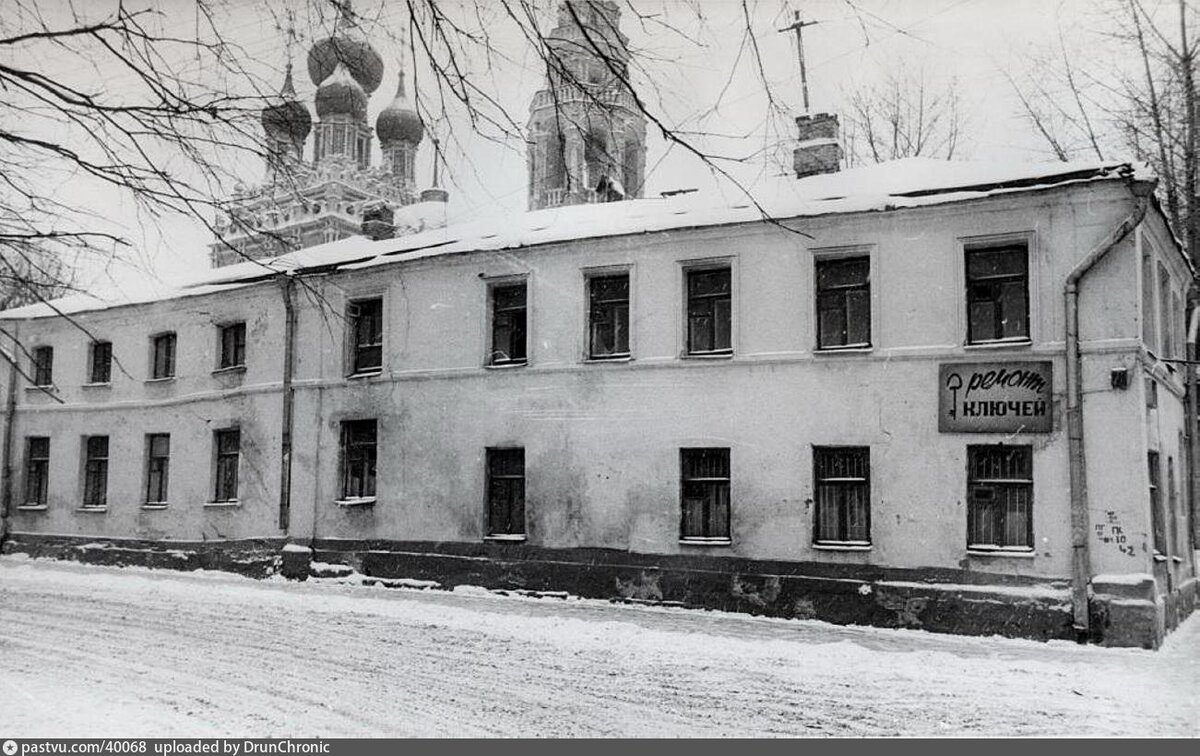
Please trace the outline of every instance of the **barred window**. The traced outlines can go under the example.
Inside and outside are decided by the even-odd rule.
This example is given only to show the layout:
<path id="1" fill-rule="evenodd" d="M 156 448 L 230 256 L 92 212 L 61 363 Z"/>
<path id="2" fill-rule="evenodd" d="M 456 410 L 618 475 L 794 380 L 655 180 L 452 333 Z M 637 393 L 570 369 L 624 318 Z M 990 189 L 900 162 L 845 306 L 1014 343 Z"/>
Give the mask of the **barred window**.
<path id="1" fill-rule="evenodd" d="M 50 456 L 50 439 L 46 437 L 28 437 L 26 441 L 25 488 L 25 506 L 45 506 L 48 501 L 48 468 Z"/>
<path id="2" fill-rule="evenodd" d="M 487 475 L 488 535 L 492 537 L 503 536 L 525 536 L 525 465 L 523 448 L 490 448 L 486 450 Z"/>
<path id="3" fill-rule="evenodd" d="M 107 496 L 109 445 L 109 436 L 90 436 L 85 439 L 84 485 L 83 498 L 81 505 L 84 508 L 104 508 L 107 503 Z"/>
<path id="4" fill-rule="evenodd" d="M 871 338 L 870 319 L 870 258 L 857 258 L 820 260 L 816 262 L 818 348 L 825 349 L 870 346 Z"/>
<path id="5" fill-rule="evenodd" d="M 47 387 L 52 385 L 53 348 L 49 346 L 39 346 L 32 349 L 33 385 L 41 387 Z"/>
<path id="6" fill-rule="evenodd" d="M 105 384 L 111 382 L 112 346 L 111 342 L 103 341 L 94 341 L 91 347 L 89 378 L 89 382 L 95 384 Z"/>
<path id="7" fill-rule="evenodd" d="M 813 540 L 819 544 L 870 545 L 870 478 L 869 447 L 814 447 L 815 513 L 816 523 Z"/>
<path id="8" fill-rule="evenodd" d="M 728 542 L 730 537 L 730 450 L 726 448 L 683 448 L 681 454 L 681 540 Z"/>
<path id="9" fill-rule="evenodd" d="M 151 377 L 156 380 L 175 376 L 176 333 L 163 333 L 152 338 L 152 366 Z"/>
<path id="10" fill-rule="evenodd" d="M 365 374 L 381 371 L 383 362 L 383 300 L 378 298 L 352 302 L 349 308 L 349 318 L 352 334 L 351 374 Z"/>
<path id="11" fill-rule="evenodd" d="M 150 434 L 146 436 L 147 456 L 147 470 L 145 503 L 152 505 L 165 505 L 167 501 L 169 477 L 170 447 L 170 434 Z"/>
<path id="12" fill-rule="evenodd" d="M 220 327 L 220 368 L 228 368 L 244 366 L 245 362 L 246 342 L 246 327 L 244 322 L 240 322 Z"/>
<path id="13" fill-rule="evenodd" d="M 689 270 L 686 275 L 687 297 L 687 354 L 728 354 L 732 352 L 732 303 L 731 268 Z"/>
<path id="14" fill-rule="evenodd" d="M 1029 339 L 1028 306 L 1028 254 L 1026 246 L 1022 244 L 995 248 L 967 248 L 966 253 L 966 268 L 968 327 L 968 343 L 992 342 L 1006 340 L 1025 340 Z"/>
<path id="15" fill-rule="evenodd" d="M 369 420 L 343 421 L 341 433 L 342 461 L 342 480 L 341 495 L 344 500 L 371 498 L 376 495 L 377 455 L 377 420 Z"/>
<path id="16" fill-rule="evenodd" d="M 214 502 L 234 502 L 238 500 L 240 445 L 240 429 L 233 428 L 216 431 L 214 435 L 215 459 L 215 479 Z"/>
<path id="17" fill-rule="evenodd" d="M 627 272 L 617 275 L 592 277 L 588 281 L 589 305 L 589 357 L 596 360 L 629 356 L 629 276 Z"/>
<path id="18" fill-rule="evenodd" d="M 1149 451 L 1148 458 L 1149 499 L 1151 510 L 1151 515 L 1153 546 L 1155 553 L 1165 556 L 1168 554 L 1168 545 L 1166 518 L 1163 509 L 1161 486 L 1160 457 L 1158 452 Z"/>
<path id="19" fill-rule="evenodd" d="M 527 362 L 527 297 L 526 282 L 491 286 L 490 290 L 492 310 L 492 343 L 489 364 L 496 365 L 523 364 Z"/>
<path id="20" fill-rule="evenodd" d="M 995 445 L 991 446 L 968 446 L 968 548 L 980 550 L 1010 549 L 1015 550 L 1033 550 L 1032 520 L 1033 488 L 1032 471 L 1032 446 Z"/>

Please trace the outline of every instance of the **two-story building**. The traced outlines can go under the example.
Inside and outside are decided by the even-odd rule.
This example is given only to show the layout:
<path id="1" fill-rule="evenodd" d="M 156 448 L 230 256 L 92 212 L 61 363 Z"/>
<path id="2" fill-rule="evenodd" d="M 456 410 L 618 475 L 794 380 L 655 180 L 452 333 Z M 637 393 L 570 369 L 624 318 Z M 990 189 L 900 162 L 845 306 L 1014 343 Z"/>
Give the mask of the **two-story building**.
<path id="1" fill-rule="evenodd" d="M 788 181 L 733 205 L 700 194 L 538 210 L 497 225 L 468 224 L 396 238 L 342 240 L 277 258 L 228 266 L 170 297 L 114 305 L 77 298 L 0 313 L 17 367 L 4 373 L 4 550 L 106 561 L 272 570 L 287 541 L 371 575 L 737 610 L 789 617 L 1043 638 L 1088 637 L 1107 644 L 1154 646 L 1195 604 L 1193 437 L 1185 305 L 1194 274 L 1152 196 L 1153 181 L 1126 164 L 979 165 L 914 159 Z"/>

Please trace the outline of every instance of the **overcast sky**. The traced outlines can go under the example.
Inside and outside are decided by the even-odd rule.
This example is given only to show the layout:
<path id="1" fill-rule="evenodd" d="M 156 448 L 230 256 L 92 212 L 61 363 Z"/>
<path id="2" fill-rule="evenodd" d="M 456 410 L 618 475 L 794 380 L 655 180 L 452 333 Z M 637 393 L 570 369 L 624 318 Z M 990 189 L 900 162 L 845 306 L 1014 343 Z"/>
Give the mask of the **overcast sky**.
<path id="1" fill-rule="evenodd" d="M 635 81 L 643 98 L 670 126 L 684 130 L 700 148 L 749 160 L 731 167 L 741 178 L 780 174 L 780 164 L 768 158 L 788 154 L 791 129 L 786 121 L 768 119 L 768 89 L 790 117 L 802 109 L 794 37 L 777 30 L 789 23 L 795 9 L 818 24 L 804 30 L 812 111 L 842 112 L 848 90 L 880 79 L 897 66 L 925 70 L 934 86 L 956 78 L 962 95 L 965 119 L 962 159 L 1033 161 L 1051 157 L 1020 113 L 1004 72 L 1024 73 L 1035 57 L 1054 51 L 1061 33 L 1068 48 L 1094 50 L 1106 21 L 1096 3 L 1083 0 L 852 0 L 745 0 L 762 68 L 746 46 L 744 10 L 739 0 L 629 0 L 640 11 L 666 24 L 635 22 L 625 3 L 622 25 L 634 48 L 646 51 Z M 450 221 L 524 211 L 526 185 L 524 147 L 517 139 L 503 143 L 472 132 L 460 113 L 450 112 L 440 136 L 447 145 L 447 169 L 442 181 L 451 191 Z M 115 265 L 94 276 L 97 292 L 112 286 L 143 286 L 148 281 L 177 283 L 207 265 L 208 234 L 196 222 L 181 218 L 149 219 L 135 215 L 124 201 L 77 180 L 66 191 L 125 229 L 138 246 L 131 265 Z M 292 9 L 300 39 L 294 51 L 300 96 L 310 104 L 314 88 L 304 70 L 304 56 L 314 37 L 323 36 L 314 1 L 272 0 L 265 4 L 229 0 L 222 33 L 242 47 L 256 75 L 276 87 L 288 56 L 278 22 Z M 469 60 L 473 78 L 490 91 L 520 125 L 526 120 L 529 99 L 542 83 L 541 65 L 515 33 L 497 22 L 491 30 L 509 62 Z M 386 65 L 383 84 L 370 100 L 370 121 L 389 102 L 395 89 L 397 57 L 404 53 L 397 41 L 407 24 L 405 3 L 355 0 L 354 8 Z M 648 140 L 646 197 L 674 188 L 713 186 L 718 183 L 708 165 L 678 147 L 669 148 L 653 127 Z M 196 17 L 188 0 L 155 0 L 166 30 L 183 35 L 195 32 Z M 418 55 L 417 86 L 428 107 L 435 108 L 433 91 Z M 431 150 L 426 139 L 418 166 L 419 183 L 429 182 Z M 243 177 L 249 184 L 261 179 L 262 166 L 246 164 Z M 544 31 L 552 25 L 551 1 L 537 0 L 545 15 Z M 447 13 L 459 12 L 468 0 L 443 2 Z M 120 88 L 123 76 L 114 73 L 103 86 Z M 1169 13 L 1170 6 L 1149 2 L 1153 13 Z M 48 65 L 68 65 L 50 56 Z"/>

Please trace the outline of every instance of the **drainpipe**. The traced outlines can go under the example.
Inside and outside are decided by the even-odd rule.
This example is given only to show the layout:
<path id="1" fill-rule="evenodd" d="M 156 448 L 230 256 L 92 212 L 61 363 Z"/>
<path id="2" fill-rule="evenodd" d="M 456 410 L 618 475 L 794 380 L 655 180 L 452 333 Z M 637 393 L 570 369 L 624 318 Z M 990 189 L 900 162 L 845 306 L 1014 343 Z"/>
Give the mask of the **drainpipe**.
<path id="1" fill-rule="evenodd" d="M 1187 335 L 1185 374 L 1185 422 L 1187 447 L 1189 522 L 1190 527 L 1189 543 L 1193 552 L 1198 542 L 1197 533 L 1200 533 L 1200 524 L 1197 519 L 1200 514 L 1196 498 L 1200 490 L 1200 471 L 1196 470 L 1200 460 L 1197 446 L 1200 441 L 1200 423 L 1197 392 L 1200 387 L 1197 380 L 1196 362 L 1200 357 L 1200 302 L 1194 302 Z M 1192 295 L 1196 295 L 1196 283 L 1192 284 Z M 1190 555 L 1193 566 L 1193 575 L 1195 572 L 1194 556 Z"/>
<path id="2" fill-rule="evenodd" d="M 1069 273 L 1064 287 L 1066 363 L 1067 420 L 1071 509 L 1073 626 L 1081 643 L 1086 641 L 1090 629 L 1088 592 L 1090 580 L 1088 492 L 1087 488 L 1082 407 L 1083 390 L 1079 330 L 1079 285 L 1082 278 L 1113 248 L 1134 230 L 1144 219 L 1156 181 L 1131 181 L 1130 187 L 1136 199 L 1136 208 Z"/>
<path id="3" fill-rule="evenodd" d="M 279 527 L 287 537 L 290 524 L 293 414 L 294 410 L 294 389 L 292 383 L 294 367 L 294 354 L 296 323 L 296 315 L 294 299 L 294 278 L 285 272 L 279 279 L 285 312 L 285 327 L 281 390 L 283 402 L 281 425 L 281 457 L 279 511 Z"/>
<path id="4" fill-rule="evenodd" d="M 18 373 L 13 363 L 17 358 L 15 349 L 17 336 L 15 332 L 10 335 L 14 348 L 8 355 L 8 376 L 2 439 L 0 443 L 0 498 L 0 553 L 3 553 L 3 546 L 9 535 L 9 523 L 12 501 L 12 479 L 13 475 L 12 452 L 13 431 L 15 419 L 17 379 Z"/>

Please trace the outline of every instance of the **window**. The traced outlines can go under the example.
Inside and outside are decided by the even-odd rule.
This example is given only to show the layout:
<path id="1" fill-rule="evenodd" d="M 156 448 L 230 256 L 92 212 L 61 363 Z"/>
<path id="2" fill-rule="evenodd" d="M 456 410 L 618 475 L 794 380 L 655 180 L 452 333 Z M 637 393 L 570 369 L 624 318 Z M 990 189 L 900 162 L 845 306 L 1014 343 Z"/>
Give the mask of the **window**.
<path id="1" fill-rule="evenodd" d="M 107 503 L 109 440 L 108 436 L 90 436 L 85 438 L 84 487 L 81 507 L 86 508 L 104 508 Z"/>
<path id="2" fill-rule="evenodd" d="M 352 302 L 349 308 L 349 317 L 352 333 L 352 349 L 351 360 L 352 374 L 367 374 L 381 371 L 383 362 L 383 300 L 378 298 Z"/>
<path id="3" fill-rule="evenodd" d="M 1032 470 L 1032 446 L 968 446 L 968 548 L 982 550 L 1005 549 L 1027 551 L 1032 550 L 1032 511 L 1033 493 Z"/>
<path id="4" fill-rule="evenodd" d="M 48 499 L 48 473 L 50 442 L 49 437 L 27 437 L 26 450 L 25 506 L 46 506 Z"/>
<path id="5" fill-rule="evenodd" d="M 1165 266 L 1160 262 L 1158 266 L 1158 272 L 1159 292 L 1158 296 L 1160 340 L 1160 356 L 1170 359 L 1174 356 L 1174 340 L 1172 334 L 1174 319 L 1171 309 L 1170 276 Z"/>
<path id="6" fill-rule="evenodd" d="M 151 375 L 152 379 L 163 379 L 175 376 L 175 361 L 176 333 L 163 333 L 152 338 L 152 368 Z"/>
<path id="7" fill-rule="evenodd" d="M 343 421 L 341 435 L 342 459 L 342 476 L 341 496 L 343 500 L 372 499 L 376 496 L 377 429 L 377 420 Z"/>
<path id="8" fill-rule="evenodd" d="M 236 502 L 238 498 L 238 473 L 240 449 L 240 430 L 235 428 L 216 431 L 214 435 L 215 461 L 215 486 L 213 502 Z"/>
<path id="9" fill-rule="evenodd" d="M 732 352 L 732 297 L 730 268 L 690 270 L 686 273 L 687 294 L 687 354 L 728 354 Z"/>
<path id="10" fill-rule="evenodd" d="M 93 384 L 106 384 L 111 382 L 112 344 L 106 341 L 94 341 L 91 346 L 91 359 L 89 373 L 89 382 Z"/>
<path id="11" fill-rule="evenodd" d="M 818 348 L 829 349 L 870 346 L 871 331 L 870 292 L 870 258 L 861 258 L 817 260 L 816 265 L 816 284 Z"/>
<path id="12" fill-rule="evenodd" d="M 146 436 L 147 454 L 147 469 L 145 505 L 165 505 L 167 501 L 169 474 L 170 442 L 170 434 L 150 434 Z"/>
<path id="13" fill-rule="evenodd" d="M 47 387 L 52 385 L 53 348 L 48 346 L 39 346 L 32 349 L 33 385 L 41 387 Z"/>
<path id="14" fill-rule="evenodd" d="M 1028 257 L 1026 245 L 1012 246 L 966 249 L 966 266 L 968 325 L 968 343 L 982 343 L 1010 340 L 1014 341 L 1029 340 L 1028 311 Z"/>
<path id="15" fill-rule="evenodd" d="M 870 471 L 868 447 L 814 447 L 815 521 L 814 542 L 820 544 L 870 545 Z"/>
<path id="16" fill-rule="evenodd" d="M 492 312 L 492 344 L 490 365 L 526 364 L 527 359 L 526 343 L 527 315 L 527 303 L 526 282 L 491 286 Z"/>
<path id="17" fill-rule="evenodd" d="M 618 275 L 597 276 L 588 279 L 589 307 L 589 357 L 593 359 L 605 359 L 629 356 L 629 274 L 623 273 Z"/>
<path id="18" fill-rule="evenodd" d="M 681 448 L 681 540 L 690 541 L 728 542 L 730 538 L 730 457 L 728 448 Z"/>
<path id="19" fill-rule="evenodd" d="M 486 450 L 487 474 L 488 537 L 525 536 L 525 480 L 523 448 L 490 448 Z"/>
<path id="20" fill-rule="evenodd" d="M 1162 505 L 1160 462 L 1158 452 L 1150 451 L 1148 455 L 1148 462 L 1149 496 L 1151 511 L 1153 546 L 1155 553 L 1164 556 L 1168 554 L 1166 525 Z"/>
<path id="21" fill-rule="evenodd" d="M 1154 302 L 1155 294 L 1154 272 L 1153 261 L 1150 255 L 1144 255 L 1142 259 L 1142 306 L 1141 310 L 1142 318 L 1142 332 L 1143 342 L 1146 348 L 1153 350 L 1156 346 L 1156 337 L 1157 327 Z"/>
<path id="22" fill-rule="evenodd" d="M 220 357 L 219 368 L 225 368 L 241 367 L 245 365 L 246 334 L 245 322 L 241 322 L 220 327 Z"/>

